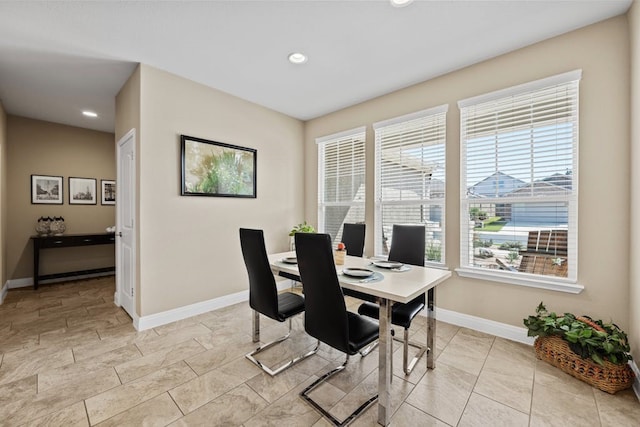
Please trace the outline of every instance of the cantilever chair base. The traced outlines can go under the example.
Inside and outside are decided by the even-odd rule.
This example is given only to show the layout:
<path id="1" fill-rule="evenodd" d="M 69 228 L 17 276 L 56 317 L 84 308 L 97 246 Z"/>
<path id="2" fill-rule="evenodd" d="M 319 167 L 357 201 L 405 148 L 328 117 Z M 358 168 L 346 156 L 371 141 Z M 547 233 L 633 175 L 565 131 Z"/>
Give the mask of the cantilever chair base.
<path id="1" fill-rule="evenodd" d="M 359 354 L 364 358 L 365 357 L 372 351 L 379 346 L 379 342 L 377 339 L 376 341 L 372 343 L 368 346 L 360 351 L 359 350 Z"/>
<path id="2" fill-rule="evenodd" d="M 421 357 L 426 353 L 432 351 L 426 346 L 409 340 L 409 330 L 404 328 L 404 335 L 403 339 L 394 336 L 393 340 L 403 343 L 403 370 L 406 376 L 410 374 Z M 409 345 L 418 349 L 418 353 L 414 356 L 410 363 L 408 363 L 408 349 Z"/>
<path id="3" fill-rule="evenodd" d="M 289 318 L 289 329 L 286 335 L 279 338 L 264 345 L 245 355 L 245 357 L 272 377 L 276 375 L 297 363 L 317 353 L 320 343 L 319 339 L 314 349 L 302 355 L 297 356 L 278 367 L 273 370 L 255 358 L 254 356 L 267 349 L 289 338 L 292 328 L 291 318 Z M 258 313 L 254 311 L 254 342 L 259 341 L 259 326 Z"/>
<path id="4" fill-rule="evenodd" d="M 337 373 L 343 370 L 346 366 L 349 360 L 349 356 L 347 355 L 345 362 L 341 365 L 333 369 L 322 376 L 306 388 L 300 393 L 301 397 L 329 421 L 335 426 L 346 426 L 352 422 L 363 412 L 378 400 L 378 394 L 370 398 L 366 401 L 351 414 L 342 421 L 340 421 L 314 401 L 309 395 L 315 388 Z"/>

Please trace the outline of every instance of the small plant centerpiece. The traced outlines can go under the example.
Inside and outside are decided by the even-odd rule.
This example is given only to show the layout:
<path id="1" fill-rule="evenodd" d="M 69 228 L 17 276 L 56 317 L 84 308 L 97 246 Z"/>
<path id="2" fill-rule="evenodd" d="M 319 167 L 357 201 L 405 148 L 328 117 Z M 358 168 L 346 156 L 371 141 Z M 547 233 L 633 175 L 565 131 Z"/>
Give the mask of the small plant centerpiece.
<path id="1" fill-rule="evenodd" d="M 309 223 L 308 225 L 306 221 L 297 225 L 292 228 L 289 234 L 289 236 L 293 237 L 296 233 L 313 233 L 315 232 L 315 228 L 311 225 Z"/>
<path id="2" fill-rule="evenodd" d="M 290 250 L 293 251 L 295 250 L 295 244 L 294 235 L 297 233 L 315 233 L 316 229 L 305 221 L 294 226 L 289 233 L 290 239 Z"/>
<path id="3" fill-rule="evenodd" d="M 601 390 L 612 393 L 632 387 L 634 375 L 627 362 L 632 359 L 626 333 L 613 323 L 605 323 L 600 320 L 594 320 L 587 316 L 576 316 L 570 313 L 559 315 L 553 312 L 548 312 L 542 301 L 536 309 L 536 314 L 524 320 L 524 324 L 528 329 L 528 335 L 537 337 L 534 345 L 537 357 L 584 381 Z"/>

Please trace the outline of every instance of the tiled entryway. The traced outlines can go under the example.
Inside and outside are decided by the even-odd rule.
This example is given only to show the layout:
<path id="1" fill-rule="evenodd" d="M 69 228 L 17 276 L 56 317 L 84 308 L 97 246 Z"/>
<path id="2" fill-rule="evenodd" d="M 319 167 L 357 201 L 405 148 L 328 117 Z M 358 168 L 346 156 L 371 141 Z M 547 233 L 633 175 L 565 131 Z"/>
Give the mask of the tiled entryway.
<path id="1" fill-rule="evenodd" d="M 266 426 L 325 426 L 329 424 L 297 396 L 301 389 L 323 373 L 342 362 L 343 356 L 323 344 L 319 353 L 272 379 L 243 357 L 256 345 L 251 342 L 251 313 L 247 302 L 142 332 L 135 331 L 128 316 L 113 304 L 114 282 L 112 277 L 42 287 L 38 292 L 28 288 L 11 290 L 0 308 L 0 425 L 59 426 L 166 426 Z M 451 325 L 437 322 L 437 369 L 427 372 L 425 358 L 407 379 L 401 371 L 402 348 L 396 344 L 394 356 L 393 407 L 392 426 L 640 426 L 640 404 L 630 389 L 612 396 L 597 390 L 536 359 L 531 347 Z M 365 358 L 352 357 L 346 370 L 313 393 L 339 417 L 348 414 L 377 388 L 377 352 Z M 302 317 L 296 318 L 292 340 L 267 351 L 261 359 L 273 364 L 315 342 L 303 333 Z M 262 338 L 265 342 L 283 334 L 287 326 L 262 317 Z M 377 412 L 375 405 L 352 425 L 374 427 Z M 418 318 L 411 333 L 419 340 L 425 340 L 425 318 Z M 349 299 L 349 307 L 355 311 L 358 301 Z"/>

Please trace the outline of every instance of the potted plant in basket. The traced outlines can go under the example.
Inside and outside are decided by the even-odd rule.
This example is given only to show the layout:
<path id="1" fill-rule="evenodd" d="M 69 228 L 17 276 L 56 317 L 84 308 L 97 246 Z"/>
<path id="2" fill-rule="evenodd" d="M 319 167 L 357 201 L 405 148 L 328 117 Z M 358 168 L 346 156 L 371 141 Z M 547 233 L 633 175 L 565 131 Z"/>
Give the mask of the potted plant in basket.
<path id="1" fill-rule="evenodd" d="M 541 301 L 536 310 L 536 315 L 524 319 L 524 324 L 528 329 L 528 336 L 537 336 L 534 345 L 537 357 L 586 382 L 606 392 L 613 393 L 631 387 L 633 383 L 634 375 L 627 362 L 632 359 L 626 333 L 613 323 L 604 323 L 600 320 L 594 320 L 587 316 L 576 316 L 570 313 L 559 315 L 553 312 L 549 312 Z"/>

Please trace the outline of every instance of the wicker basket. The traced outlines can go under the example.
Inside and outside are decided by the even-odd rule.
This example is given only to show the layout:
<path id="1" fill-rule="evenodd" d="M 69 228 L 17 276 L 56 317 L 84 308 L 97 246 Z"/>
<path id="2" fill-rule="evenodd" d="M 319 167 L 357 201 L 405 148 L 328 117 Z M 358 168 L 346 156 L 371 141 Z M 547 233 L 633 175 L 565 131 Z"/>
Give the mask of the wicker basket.
<path id="1" fill-rule="evenodd" d="M 568 343 L 563 339 L 557 336 L 548 336 L 546 337 L 538 337 L 535 341 L 534 346 L 537 358 L 541 360 L 545 361 L 567 373 L 603 391 L 613 394 L 617 392 L 632 387 L 634 380 L 634 374 L 629 365 L 627 364 L 620 365 L 605 361 L 603 367 L 589 359 L 583 359 L 569 348 Z"/>

